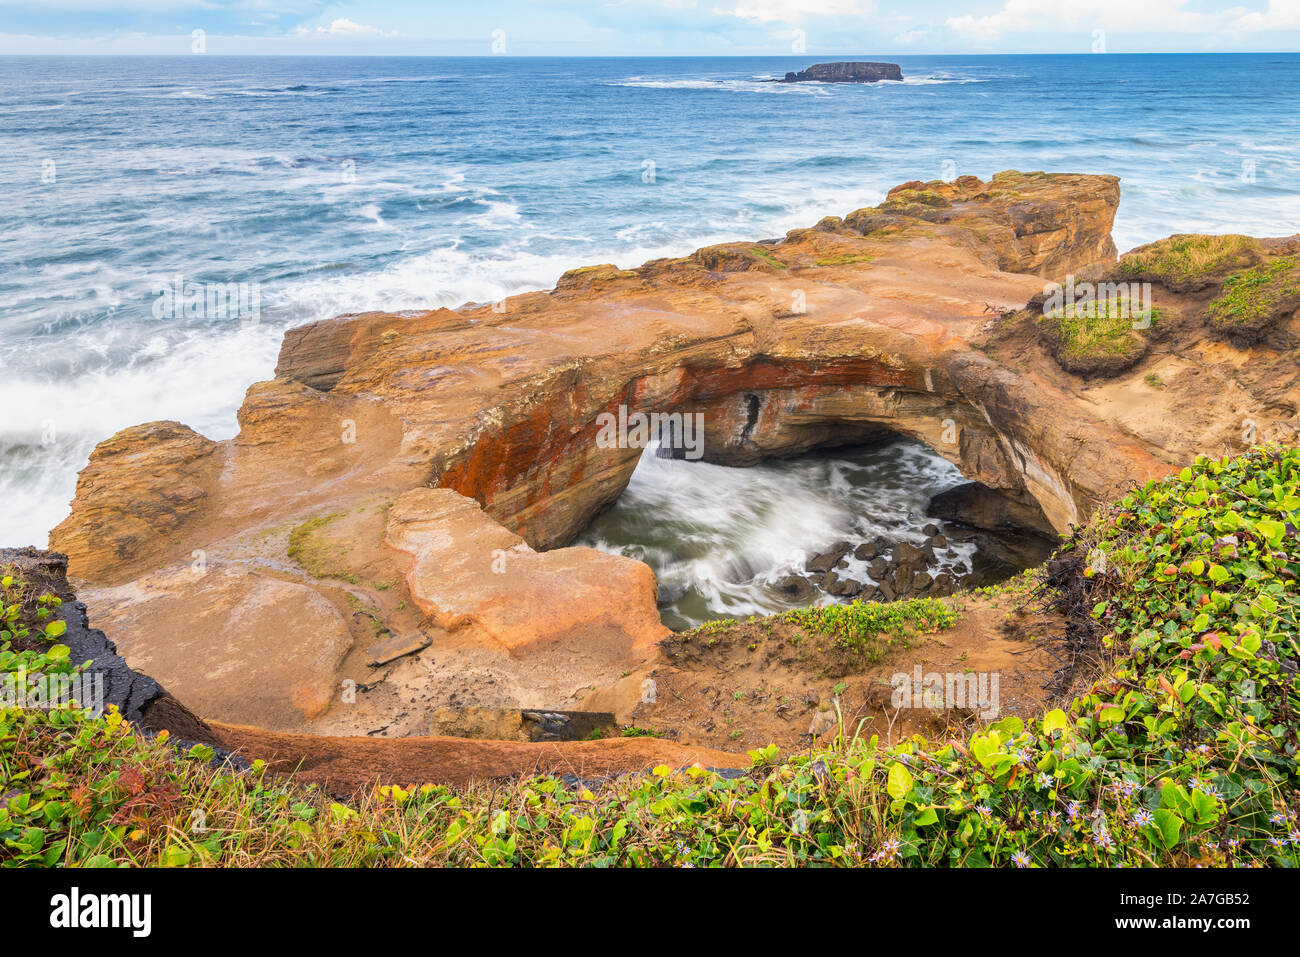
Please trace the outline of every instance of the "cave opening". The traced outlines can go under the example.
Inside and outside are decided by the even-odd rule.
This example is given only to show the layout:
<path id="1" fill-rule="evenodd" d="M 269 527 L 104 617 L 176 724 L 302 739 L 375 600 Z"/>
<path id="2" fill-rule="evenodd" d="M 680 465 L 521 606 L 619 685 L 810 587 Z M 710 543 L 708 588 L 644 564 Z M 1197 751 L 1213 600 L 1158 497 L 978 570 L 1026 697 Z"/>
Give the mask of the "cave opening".
<path id="1" fill-rule="evenodd" d="M 958 468 L 920 441 L 889 431 L 868 443 L 819 448 L 794 457 L 765 459 L 745 468 L 693 461 L 652 442 L 645 448 L 626 488 L 614 504 L 597 515 L 573 543 L 645 561 L 656 573 L 662 622 L 677 631 L 711 620 L 773 614 L 796 607 L 860 600 L 886 601 L 927 595 L 937 597 L 960 589 L 994 584 L 1045 560 L 1057 539 L 1033 499 L 967 481 Z"/>

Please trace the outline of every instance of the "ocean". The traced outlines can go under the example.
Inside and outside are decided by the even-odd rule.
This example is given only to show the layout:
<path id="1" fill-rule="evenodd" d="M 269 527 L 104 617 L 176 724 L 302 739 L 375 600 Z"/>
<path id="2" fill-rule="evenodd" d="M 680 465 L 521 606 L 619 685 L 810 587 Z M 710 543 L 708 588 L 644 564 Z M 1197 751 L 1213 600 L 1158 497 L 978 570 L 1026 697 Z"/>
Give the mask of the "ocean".
<path id="1" fill-rule="evenodd" d="M 127 424 L 177 419 L 216 439 L 232 436 L 244 389 L 271 374 L 284 328 L 349 311 L 425 309 L 549 287 L 565 269 L 603 261 L 628 266 L 722 240 L 768 237 L 876 202 L 896 183 L 1015 168 L 1116 174 L 1124 190 L 1114 237 L 1122 250 L 1174 232 L 1201 231 L 1282 235 L 1300 231 L 1300 55 L 899 56 L 906 81 L 867 86 L 779 85 L 762 81 L 831 57 L 596 59 L 502 58 L 0 57 L 0 369 L 0 544 L 45 544 L 48 530 L 66 515 L 78 472 L 96 443 Z M 205 320 L 157 309 L 161 291 L 179 278 L 193 283 L 243 283 L 257 293 L 256 315 Z"/>

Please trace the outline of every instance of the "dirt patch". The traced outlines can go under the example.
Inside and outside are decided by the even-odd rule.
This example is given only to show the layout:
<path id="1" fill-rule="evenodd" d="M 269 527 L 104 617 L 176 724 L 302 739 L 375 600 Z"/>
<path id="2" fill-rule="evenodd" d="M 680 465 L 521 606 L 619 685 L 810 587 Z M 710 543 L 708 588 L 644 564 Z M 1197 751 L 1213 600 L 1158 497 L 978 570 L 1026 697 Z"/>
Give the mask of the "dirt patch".
<path id="1" fill-rule="evenodd" d="M 964 682 L 997 676 L 996 714 L 1028 716 L 1039 712 L 1051 697 L 1047 688 L 1057 672 L 1065 633 L 1065 617 L 1039 607 L 1024 590 L 987 597 L 963 596 L 949 600 L 962 610 L 958 622 L 943 632 L 881 644 L 879 651 L 853 651 L 777 618 L 752 620 L 712 631 L 677 635 L 663 643 L 660 661 L 628 677 L 615 688 L 587 699 L 586 707 L 614 704 L 624 725 L 693 745 L 739 752 L 775 744 L 788 751 L 804 750 L 816 740 L 826 744 L 842 729 L 847 736 L 859 733 L 894 741 L 914 733 L 939 733 L 969 725 L 991 709 L 978 706 L 894 707 L 894 674 L 909 676 L 952 675 Z"/>
<path id="2" fill-rule="evenodd" d="M 274 774 L 289 774 L 300 784 L 317 784 L 338 795 L 357 793 L 381 783 L 466 785 L 540 774 L 569 775 L 592 781 L 620 774 L 643 772 L 664 763 L 672 767 L 749 768 L 749 757 L 650 738 L 581 742 L 536 743 L 472 740 L 449 737 L 425 737 L 396 739 L 316 736 L 273 732 L 258 728 L 211 723 L 222 744 L 238 755 L 264 759 Z"/>

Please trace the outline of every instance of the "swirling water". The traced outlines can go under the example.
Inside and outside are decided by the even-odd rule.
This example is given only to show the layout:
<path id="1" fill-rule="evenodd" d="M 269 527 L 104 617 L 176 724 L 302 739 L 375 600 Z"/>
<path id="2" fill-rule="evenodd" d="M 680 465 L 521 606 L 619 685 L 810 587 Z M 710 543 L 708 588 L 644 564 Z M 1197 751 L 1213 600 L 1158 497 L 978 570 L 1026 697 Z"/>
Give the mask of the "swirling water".
<path id="1" fill-rule="evenodd" d="M 769 460 L 749 468 L 733 468 L 658 456 L 653 445 L 645 450 L 626 490 L 614 506 L 597 517 L 575 543 L 645 561 L 656 573 L 663 622 L 674 629 L 688 628 L 710 619 L 772 613 L 790 608 L 792 602 L 770 587 L 789 574 L 805 574 L 806 559 L 840 541 L 858 543 L 882 536 L 892 542 L 923 544 L 929 496 L 965 481 L 957 469 L 917 441 L 899 438 L 879 445 L 831 451 L 787 460 Z M 940 552 L 935 572 L 973 566 L 974 544 L 954 541 Z M 842 576 L 864 582 L 867 563 L 849 555 Z M 795 604 L 826 603 L 836 600 L 822 594 Z"/>
<path id="2" fill-rule="evenodd" d="M 1239 231 L 1275 235 L 1300 231 L 1300 115 L 1294 110 L 1300 55 L 902 57 L 905 83 L 866 86 L 774 85 L 761 80 L 808 65 L 810 58 L 543 59 L 140 57 L 0 57 L 0 263 L 0 543 L 40 543 L 66 512 L 77 474 L 95 443 L 126 424 L 176 418 L 217 439 L 236 432 L 235 411 L 248 385 L 271 374 L 281 334 L 288 326 L 348 311 L 430 308 L 550 286 L 565 268 L 601 261 L 626 266 L 725 239 L 760 238 L 873 203 L 900 181 L 1019 168 L 1113 173 L 1123 178 L 1124 197 L 1114 235 L 1122 249 L 1177 231 Z M 258 320 L 156 317 L 157 288 L 178 275 L 195 282 L 256 283 L 262 304 Z"/>

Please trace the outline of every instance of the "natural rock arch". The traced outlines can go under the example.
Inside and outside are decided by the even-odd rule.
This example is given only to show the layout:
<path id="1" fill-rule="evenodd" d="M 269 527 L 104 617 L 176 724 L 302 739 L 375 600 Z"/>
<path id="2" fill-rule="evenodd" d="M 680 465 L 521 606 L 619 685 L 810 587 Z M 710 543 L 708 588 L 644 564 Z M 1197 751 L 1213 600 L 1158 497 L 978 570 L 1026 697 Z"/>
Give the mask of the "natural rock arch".
<path id="1" fill-rule="evenodd" d="M 1148 448 L 1081 411 L 1050 383 L 1019 375 L 969 345 L 968 338 L 1000 311 L 1020 308 L 1051 278 L 1110 262 L 1118 183 L 1111 177 L 1005 173 L 992 179 L 899 186 L 884 204 L 770 242 L 728 244 L 629 270 L 600 265 L 571 271 L 552 290 L 513 297 L 502 308 L 474 304 L 413 315 L 363 314 L 311 324 L 286 334 L 275 379 L 249 388 L 236 439 L 215 443 L 174 422 L 128 429 L 99 445 L 80 478 L 71 516 L 52 533 L 96 614 L 127 659 L 147 656 L 154 674 L 205 716 L 253 724 L 274 711 L 282 728 L 361 734 L 366 725 L 333 702 L 340 679 L 369 682 L 366 623 L 357 621 L 356 605 L 393 633 L 423 629 L 431 641 L 411 643 L 425 672 L 450 676 L 473 661 L 495 693 L 522 706 L 560 708 L 644 660 L 664 631 L 655 608 L 653 575 L 638 562 L 564 545 L 625 488 L 640 449 L 603 449 L 594 441 L 599 414 L 618 410 L 703 413 L 706 459 L 739 465 L 887 429 L 924 440 L 974 480 L 1030 495 L 1062 531 L 1127 483 L 1164 470 Z M 283 668 L 282 681 L 225 652 L 250 641 Z M 195 668 L 196 656 L 236 685 L 208 694 Z M 421 676 L 398 664 L 380 686 L 418 692 Z M 289 554 L 294 534 L 331 559 L 308 566 Z M 282 612 L 308 598 L 318 611 L 307 628 Z M 195 555 L 216 575 L 194 573 Z"/>

